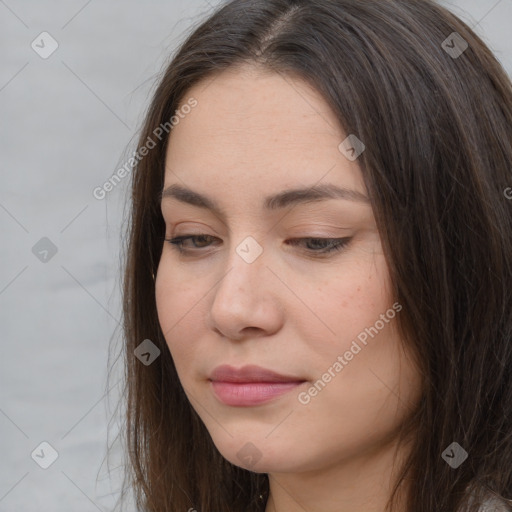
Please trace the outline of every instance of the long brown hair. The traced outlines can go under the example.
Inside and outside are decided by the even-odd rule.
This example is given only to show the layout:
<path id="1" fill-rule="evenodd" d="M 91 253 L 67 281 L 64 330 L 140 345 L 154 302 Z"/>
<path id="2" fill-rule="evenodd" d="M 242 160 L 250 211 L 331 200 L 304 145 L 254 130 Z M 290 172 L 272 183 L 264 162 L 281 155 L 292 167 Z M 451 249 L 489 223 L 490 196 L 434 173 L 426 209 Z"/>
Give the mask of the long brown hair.
<path id="1" fill-rule="evenodd" d="M 164 165 L 168 136 L 155 137 L 156 128 L 166 125 L 187 98 L 187 91 L 193 85 L 237 64 L 251 61 L 284 76 L 297 76 L 316 87 L 336 114 L 345 132 L 357 134 L 367 148 L 358 160 L 373 207 L 396 296 L 403 309 L 398 322 L 403 339 L 413 350 L 423 376 L 423 393 L 410 425 L 403 426 L 414 430 L 415 443 L 387 506 L 392 511 L 400 481 L 410 481 L 407 509 L 416 512 L 452 512 L 462 506 L 473 512 L 483 503 L 478 488 L 512 499 L 512 199 L 512 88 L 510 79 L 483 41 L 461 20 L 431 0 L 234 0 L 226 3 L 197 27 L 176 52 L 160 80 L 141 129 L 138 151 L 151 139 L 154 146 L 135 163 L 132 173 L 131 214 L 127 231 L 123 299 L 127 469 L 125 485 L 133 490 L 138 510 L 156 512 L 214 511 L 233 512 L 264 511 L 268 477 L 234 466 L 222 457 L 183 391 L 157 317 L 154 282 L 165 233 L 159 200 L 164 178 Z M 148 366 L 134 356 L 135 349 L 147 338 L 159 348 L 160 356 Z M 469 453 L 466 461 L 454 470 L 441 455 L 455 441 Z"/>

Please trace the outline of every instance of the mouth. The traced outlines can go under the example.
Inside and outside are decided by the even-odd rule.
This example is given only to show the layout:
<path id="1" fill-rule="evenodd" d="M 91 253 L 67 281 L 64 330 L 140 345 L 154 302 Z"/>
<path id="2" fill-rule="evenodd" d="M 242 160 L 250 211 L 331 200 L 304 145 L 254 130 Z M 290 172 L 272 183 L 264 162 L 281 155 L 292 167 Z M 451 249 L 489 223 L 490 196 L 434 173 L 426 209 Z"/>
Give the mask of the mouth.
<path id="1" fill-rule="evenodd" d="M 221 365 L 214 370 L 210 376 L 209 381 L 215 395 L 224 405 L 247 407 L 262 404 L 277 398 L 303 384 L 306 380 L 296 376 L 283 375 L 267 369 L 253 365 L 245 366 L 239 369 L 226 365 Z"/>

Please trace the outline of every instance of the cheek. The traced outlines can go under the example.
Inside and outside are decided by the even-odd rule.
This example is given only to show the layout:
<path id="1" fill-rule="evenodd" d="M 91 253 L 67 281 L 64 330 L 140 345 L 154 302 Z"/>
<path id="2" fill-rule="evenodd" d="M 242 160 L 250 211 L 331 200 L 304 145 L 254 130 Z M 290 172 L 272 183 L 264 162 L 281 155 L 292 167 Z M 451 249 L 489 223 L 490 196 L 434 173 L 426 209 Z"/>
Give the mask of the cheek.
<path id="1" fill-rule="evenodd" d="M 324 320 L 335 333 L 326 338 L 325 329 L 316 331 L 310 327 L 303 339 L 307 342 L 308 367 L 311 371 L 311 383 L 298 398 L 304 420 L 303 432 L 305 437 L 315 432 L 312 451 L 320 453 L 327 459 L 333 458 L 360 450 L 364 445 L 369 446 L 392 434 L 419 401 L 421 390 L 421 378 L 409 354 L 405 353 L 396 325 L 400 315 L 401 305 L 393 300 L 388 288 L 387 271 L 385 265 L 377 265 L 375 273 L 362 275 L 353 274 L 343 282 L 332 283 L 332 288 L 327 291 L 333 299 L 331 303 L 326 303 L 323 310 Z M 313 418 L 329 418 L 328 422 Z M 305 321 L 302 328 L 307 329 Z"/>
<path id="2" fill-rule="evenodd" d="M 345 268 L 350 270 L 331 275 L 331 279 L 323 286 L 315 289 L 312 299 L 315 314 L 321 322 L 304 322 L 303 327 L 311 335 L 304 338 L 312 340 L 312 349 L 323 359 L 327 356 L 342 354 L 351 347 L 352 341 L 358 338 L 364 342 L 365 336 L 369 339 L 368 330 L 375 326 L 377 321 L 377 331 L 388 331 L 393 318 L 399 315 L 394 307 L 387 264 L 382 253 L 374 255 L 362 255 Z M 383 314 L 387 323 L 380 320 Z M 312 331 L 312 325 L 319 328 Z"/>
<path id="3" fill-rule="evenodd" d="M 318 385 L 310 391 L 312 397 L 322 394 L 315 407 L 339 408 L 341 403 L 343 411 L 352 410 L 361 413 L 358 424 L 362 424 L 381 408 L 383 402 L 389 399 L 390 388 L 411 395 L 412 402 L 416 400 L 419 383 L 418 374 L 409 355 L 404 353 L 396 325 L 403 307 L 393 299 L 388 269 L 384 256 L 377 254 L 368 259 L 361 258 L 358 263 L 351 266 L 351 272 L 335 276 L 328 284 L 316 289 L 311 301 L 316 305 L 315 313 L 321 323 L 302 316 L 300 329 L 303 333 L 302 338 L 307 345 L 308 365 Z M 361 404 L 367 405 L 361 409 Z"/>
<path id="4" fill-rule="evenodd" d="M 155 296 L 159 323 L 176 366 L 177 372 L 193 363 L 196 351 L 196 345 L 193 341 L 200 339 L 202 326 L 201 319 L 204 318 L 208 289 L 203 280 L 192 280 L 188 277 L 184 279 L 184 273 L 174 271 L 164 263 L 159 266 L 155 282 Z"/>

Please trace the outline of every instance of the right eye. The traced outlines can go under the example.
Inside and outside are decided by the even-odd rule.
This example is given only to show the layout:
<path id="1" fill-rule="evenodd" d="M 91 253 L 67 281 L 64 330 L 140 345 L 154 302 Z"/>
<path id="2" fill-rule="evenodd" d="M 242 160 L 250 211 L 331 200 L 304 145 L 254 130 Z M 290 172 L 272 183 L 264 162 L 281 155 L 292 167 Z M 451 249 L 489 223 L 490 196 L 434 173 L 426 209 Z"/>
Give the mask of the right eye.
<path id="1" fill-rule="evenodd" d="M 183 246 L 184 242 L 188 240 L 193 240 L 195 241 L 200 240 L 211 239 L 216 238 L 209 235 L 184 235 L 169 239 L 165 239 L 165 241 L 169 242 L 173 247 L 181 253 L 184 253 L 192 251 L 196 249 L 204 248 L 205 246 L 198 247 L 196 246 L 192 249 L 185 249 Z"/>

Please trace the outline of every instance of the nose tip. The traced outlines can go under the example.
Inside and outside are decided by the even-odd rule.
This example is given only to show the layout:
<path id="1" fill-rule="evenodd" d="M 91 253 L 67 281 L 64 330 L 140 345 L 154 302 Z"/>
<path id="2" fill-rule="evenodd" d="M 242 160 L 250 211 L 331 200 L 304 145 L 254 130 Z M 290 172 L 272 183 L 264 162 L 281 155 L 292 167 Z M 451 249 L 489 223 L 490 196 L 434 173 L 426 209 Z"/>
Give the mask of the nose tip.
<path id="1" fill-rule="evenodd" d="M 277 296 L 267 285 L 267 280 L 275 279 L 274 275 L 267 266 L 262 264 L 264 260 L 258 260 L 264 250 L 254 237 L 248 235 L 236 248 L 236 253 L 230 262 L 230 267 L 214 288 L 208 315 L 208 323 L 211 329 L 221 336 L 233 340 L 240 341 L 247 338 L 261 338 L 277 331 L 283 323 L 283 308 Z"/>

